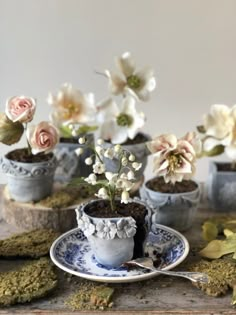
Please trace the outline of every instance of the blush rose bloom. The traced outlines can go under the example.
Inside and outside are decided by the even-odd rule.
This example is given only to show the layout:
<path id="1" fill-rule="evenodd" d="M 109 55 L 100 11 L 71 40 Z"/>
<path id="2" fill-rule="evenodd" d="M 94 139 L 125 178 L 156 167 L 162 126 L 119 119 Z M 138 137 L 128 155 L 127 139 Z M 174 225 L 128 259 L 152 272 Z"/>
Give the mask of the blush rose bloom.
<path id="1" fill-rule="evenodd" d="M 57 129 L 50 123 L 43 121 L 44 122 L 40 122 L 37 126 L 33 125 L 28 127 L 26 133 L 27 138 L 32 150 L 32 154 L 36 155 L 37 154 L 41 152 L 43 152 L 46 154 L 52 151 L 58 142 L 59 140 L 59 133 Z"/>
<path id="2" fill-rule="evenodd" d="M 15 96 L 10 98 L 6 101 L 6 106 L 5 111 L 6 115 L 11 121 L 16 122 L 27 123 L 31 121 L 32 121 L 35 112 L 36 106 L 36 100 L 30 97 L 20 96 Z"/>

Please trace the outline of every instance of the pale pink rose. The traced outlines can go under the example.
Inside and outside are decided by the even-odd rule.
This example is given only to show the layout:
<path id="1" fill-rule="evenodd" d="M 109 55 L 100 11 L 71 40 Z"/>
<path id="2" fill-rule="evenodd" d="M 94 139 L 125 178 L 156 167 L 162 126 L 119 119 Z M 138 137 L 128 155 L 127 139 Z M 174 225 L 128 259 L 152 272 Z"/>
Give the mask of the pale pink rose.
<path id="1" fill-rule="evenodd" d="M 6 105 L 5 112 L 7 116 L 10 120 L 14 122 L 18 121 L 22 123 L 27 123 L 31 121 L 32 121 L 35 111 L 36 107 L 36 103 L 35 99 L 29 97 L 21 96 L 15 96 L 10 98 L 6 101 Z"/>
<path id="2" fill-rule="evenodd" d="M 39 125 L 33 126 L 29 126 L 27 129 L 26 134 L 27 138 L 32 150 L 32 154 L 37 154 L 41 152 L 48 153 L 52 151 L 58 142 L 59 140 L 59 135 L 58 131 L 55 127 L 55 126 L 50 123 L 44 121 L 37 124 Z"/>

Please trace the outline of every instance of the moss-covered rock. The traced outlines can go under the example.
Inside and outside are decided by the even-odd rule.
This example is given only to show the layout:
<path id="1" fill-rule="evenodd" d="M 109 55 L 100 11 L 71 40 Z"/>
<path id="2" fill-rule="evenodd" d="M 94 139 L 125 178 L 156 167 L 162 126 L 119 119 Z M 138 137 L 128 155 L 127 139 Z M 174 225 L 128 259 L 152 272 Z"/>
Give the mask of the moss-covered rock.
<path id="1" fill-rule="evenodd" d="M 49 252 L 51 245 L 56 238 L 61 234 L 52 230 L 46 229 L 39 229 L 28 232 L 20 233 L 21 234 L 16 234 L 10 237 L 0 241 L 0 257 L 30 257 L 35 258 L 47 255 Z"/>
<path id="2" fill-rule="evenodd" d="M 37 298 L 43 297 L 55 288 L 57 284 L 57 277 L 53 270 L 54 267 L 48 258 L 41 258 L 40 260 L 34 261 L 26 264 L 18 270 L 8 272 L 0 273 L 0 306 L 7 306 L 12 305 L 18 303 L 25 303 Z"/>

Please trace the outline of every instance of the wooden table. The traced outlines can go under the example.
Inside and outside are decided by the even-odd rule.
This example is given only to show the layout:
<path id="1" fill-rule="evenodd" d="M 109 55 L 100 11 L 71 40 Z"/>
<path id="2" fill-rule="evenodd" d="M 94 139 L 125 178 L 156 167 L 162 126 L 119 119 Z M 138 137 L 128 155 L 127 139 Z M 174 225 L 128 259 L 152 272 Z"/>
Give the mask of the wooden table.
<path id="1" fill-rule="evenodd" d="M 163 314 L 205 314 L 217 315 L 220 314 L 236 314 L 236 309 L 230 304 L 232 291 L 225 296 L 217 298 L 207 296 L 201 291 L 193 286 L 190 281 L 180 278 L 173 278 L 165 276 L 158 276 L 152 279 L 140 282 L 123 284 L 115 284 L 111 285 L 117 290 L 114 297 L 114 305 L 112 309 L 103 313 L 106 314 Z M 31 314 L 51 315 L 58 314 L 98 314 L 102 311 L 80 311 L 74 312 L 68 309 L 64 304 L 69 295 L 76 291 L 80 285 L 80 279 L 75 277 L 68 281 L 68 277 L 58 269 L 59 277 L 59 286 L 51 296 L 27 304 L 4 308 L 0 308 L 0 314 L 22 314 L 26 315 Z M 189 241 L 191 249 L 201 243 L 201 224 L 206 218 L 215 214 L 212 210 L 199 209 L 198 213 L 193 227 L 184 234 Z M 20 232 L 20 230 L 7 224 L 0 218 L 0 238 L 4 238 L 16 232 Z M 0 259 L 0 271 L 10 270 L 23 262 L 22 261 L 8 260 Z M 192 249 L 189 255 L 185 262 L 180 265 L 177 269 L 185 269 L 185 264 L 193 260 L 194 252 Z"/>

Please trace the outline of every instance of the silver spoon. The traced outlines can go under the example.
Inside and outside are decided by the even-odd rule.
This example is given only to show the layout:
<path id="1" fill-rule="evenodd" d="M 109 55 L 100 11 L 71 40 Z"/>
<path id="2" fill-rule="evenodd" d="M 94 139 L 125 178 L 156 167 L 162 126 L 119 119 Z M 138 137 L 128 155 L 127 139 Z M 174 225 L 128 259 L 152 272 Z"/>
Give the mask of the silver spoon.
<path id="1" fill-rule="evenodd" d="M 153 259 L 149 257 L 146 257 L 142 258 L 138 258 L 124 263 L 123 266 L 137 266 L 154 271 L 161 274 L 173 276 L 183 277 L 188 279 L 194 282 L 201 282 L 206 283 L 208 282 L 208 278 L 207 274 L 198 272 L 191 272 L 173 271 L 161 270 L 154 267 L 153 263 Z"/>

